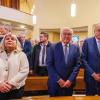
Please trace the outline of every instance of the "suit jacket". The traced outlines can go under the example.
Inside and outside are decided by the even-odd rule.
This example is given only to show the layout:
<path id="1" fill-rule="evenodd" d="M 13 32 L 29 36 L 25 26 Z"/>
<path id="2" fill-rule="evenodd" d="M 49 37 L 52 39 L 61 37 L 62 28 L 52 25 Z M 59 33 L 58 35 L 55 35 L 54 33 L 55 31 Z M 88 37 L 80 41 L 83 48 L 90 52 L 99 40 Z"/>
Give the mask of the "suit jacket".
<path id="1" fill-rule="evenodd" d="M 29 55 L 30 54 L 32 50 L 32 46 L 30 41 L 27 40 L 26 39 L 23 47 L 21 42 L 21 44 L 23 51 L 26 55 Z"/>
<path id="2" fill-rule="evenodd" d="M 82 50 L 83 52 L 82 56 L 82 60 L 85 70 L 85 77 L 86 81 L 89 81 L 89 76 L 90 78 L 93 72 L 100 73 L 100 53 L 99 53 L 96 41 L 95 37 L 87 39 L 84 41 L 84 42 Z"/>
<path id="3" fill-rule="evenodd" d="M 34 74 L 37 70 L 38 65 L 39 67 L 39 56 L 41 48 L 40 43 L 36 45 L 35 45 L 32 52 L 31 59 L 32 67 L 34 68 L 32 68 L 34 72 Z M 46 52 L 48 52 L 48 48 L 52 45 L 51 44 L 49 41 L 46 47 L 46 49 L 47 47 Z"/>
<path id="4" fill-rule="evenodd" d="M 30 41 L 26 40 L 25 39 L 24 47 L 21 42 L 22 41 L 20 41 L 22 49 L 22 50 L 27 56 L 29 64 L 30 70 L 32 66 L 31 61 L 31 56 L 32 46 Z"/>
<path id="5" fill-rule="evenodd" d="M 57 85 L 57 81 L 61 78 L 64 80 L 70 80 L 73 84 L 75 83 L 75 79 L 79 70 L 80 64 L 79 58 L 80 58 L 79 48 L 76 46 L 72 44 L 69 45 L 69 51 L 67 64 L 66 65 L 63 51 L 62 43 L 60 42 L 56 44 L 55 44 L 52 46 L 51 47 L 49 50 L 47 58 L 48 70 L 48 78 L 49 76 L 48 81 L 48 87 L 53 88 L 55 88 Z"/>

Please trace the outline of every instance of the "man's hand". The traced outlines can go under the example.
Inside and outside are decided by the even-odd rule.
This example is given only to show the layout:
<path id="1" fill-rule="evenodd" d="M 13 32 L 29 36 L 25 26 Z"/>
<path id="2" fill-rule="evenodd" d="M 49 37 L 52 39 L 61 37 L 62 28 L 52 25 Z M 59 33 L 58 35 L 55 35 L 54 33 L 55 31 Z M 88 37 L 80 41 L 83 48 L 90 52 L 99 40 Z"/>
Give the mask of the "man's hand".
<path id="1" fill-rule="evenodd" d="M 68 80 L 67 80 L 63 86 L 64 87 L 65 87 L 69 88 L 72 84 L 72 82 Z"/>
<path id="2" fill-rule="evenodd" d="M 96 81 L 100 82 L 100 74 L 93 73 L 92 76 Z"/>
<path id="3" fill-rule="evenodd" d="M 0 92 L 5 93 L 10 91 L 12 87 L 12 86 L 5 82 L 0 82 Z"/>
<path id="4" fill-rule="evenodd" d="M 64 87 L 65 81 L 63 79 L 59 79 L 57 82 L 60 86 L 62 89 Z"/>

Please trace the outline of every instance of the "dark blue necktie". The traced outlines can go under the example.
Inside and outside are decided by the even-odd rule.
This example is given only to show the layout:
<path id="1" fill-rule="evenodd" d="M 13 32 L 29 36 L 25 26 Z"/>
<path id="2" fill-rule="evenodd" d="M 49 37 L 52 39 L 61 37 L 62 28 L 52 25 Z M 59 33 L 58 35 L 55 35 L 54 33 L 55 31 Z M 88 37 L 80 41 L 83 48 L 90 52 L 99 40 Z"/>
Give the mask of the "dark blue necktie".
<path id="1" fill-rule="evenodd" d="M 45 64 L 45 59 L 44 61 L 45 55 L 45 51 L 46 51 L 45 47 L 47 46 L 43 45 L 42 56 L 42 64 Z"/>

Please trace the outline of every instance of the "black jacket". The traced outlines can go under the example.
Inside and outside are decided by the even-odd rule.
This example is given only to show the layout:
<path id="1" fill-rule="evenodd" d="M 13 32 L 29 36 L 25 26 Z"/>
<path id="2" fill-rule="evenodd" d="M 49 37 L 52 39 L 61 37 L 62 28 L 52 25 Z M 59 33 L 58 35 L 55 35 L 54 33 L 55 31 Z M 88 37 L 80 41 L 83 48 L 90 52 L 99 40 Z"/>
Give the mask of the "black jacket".
<path id="1" fill-rule="evenodd" d="M 41 46 L 40 42 L 39 44 L 35 45 L 32 52 L 31 59 L 32 68 L 33 72 L 36 72 L 37 68 L 39 65 L 39 56 L 41 48 L 40 44 Z M 51 43 L 49 41 L 46 47 L 46 49 L 47 47 L 46 52 L 48 52 L 48 50 L 51 45 Z"/>

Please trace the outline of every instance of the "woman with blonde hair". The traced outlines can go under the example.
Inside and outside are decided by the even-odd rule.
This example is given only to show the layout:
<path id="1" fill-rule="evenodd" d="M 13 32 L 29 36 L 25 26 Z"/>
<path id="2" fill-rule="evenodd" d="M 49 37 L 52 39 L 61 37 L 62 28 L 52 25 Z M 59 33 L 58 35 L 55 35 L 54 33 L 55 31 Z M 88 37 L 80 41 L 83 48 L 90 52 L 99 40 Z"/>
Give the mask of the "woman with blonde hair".
<path id="1" fill-rule="evenodd" d="M 21 98 L 23 96 L 24 90 L 25 81 L 27 77 L 29 70 L 29 66 L 28 61 L 26 56 L 21 50 L 20 43 L 18 41 L 17 37 L 14 35 L 10 33 L 8 33 L 8 35 L 7 33 L 1 42 L 0 49 L 0 100 L 17 99 Z"/>

